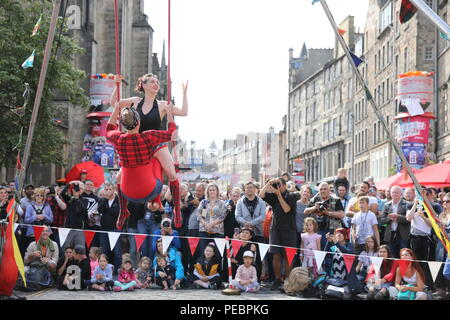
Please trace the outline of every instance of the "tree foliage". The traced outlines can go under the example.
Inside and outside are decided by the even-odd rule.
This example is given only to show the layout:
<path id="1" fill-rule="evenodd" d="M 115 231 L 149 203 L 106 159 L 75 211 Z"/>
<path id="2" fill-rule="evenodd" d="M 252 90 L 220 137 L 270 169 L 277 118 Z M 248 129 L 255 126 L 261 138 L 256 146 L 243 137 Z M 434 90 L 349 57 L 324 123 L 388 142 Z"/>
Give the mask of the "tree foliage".
<path id="1" fill-rule="evenodd" d="M 14 163 L 17 150 L 12 150 L 20 142 L 20 132 L 23 127 L 23 133 L 19 149 L 23 151 L 25 144 L 29 126 L 44 54 L 52 11 L 52 0 L 29 0 L 25 2 L 14 0 L 1 0 L 0 5 L 0 151 L 0 167 Z M 62 147 L 68 142 L 54 120 L 58 115 L 53 105 L 53 101 L 56 94 L 64 96 L 72 102 L 85 107 L 89 105 L 83 90 L 77 83 L 85 77 L 85 72 L 74 67 L 73 56 L 83 53 L 83 49 L 79 47 L 74 39 L 64 35 L 65 29 L 59 38 L 63 17 L 59 17 L 54 40 L 36 126 L 34 133 L 31 154 L 31 162 L 63 164 L 63 158 Z M 30 96 L 25 115 L 21 118 L 10 110 L 15 107 L 23 105 L 24 101 L 22 95 L 25 89 L 25 82 L 30 84 Z M 36 49 L 33 68 L 24 69 L 20 66 L 31 54 Z M 41 26 L 37 35 L 31 37 L 32 31 L 42 12 L 42 19 Z"/>

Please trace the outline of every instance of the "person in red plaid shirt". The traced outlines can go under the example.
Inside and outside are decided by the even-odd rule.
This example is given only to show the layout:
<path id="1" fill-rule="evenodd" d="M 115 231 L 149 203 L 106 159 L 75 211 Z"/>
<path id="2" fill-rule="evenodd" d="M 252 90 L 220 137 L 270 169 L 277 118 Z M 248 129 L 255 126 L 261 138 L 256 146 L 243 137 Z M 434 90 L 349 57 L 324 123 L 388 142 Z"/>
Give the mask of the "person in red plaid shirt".
<path id="1" fill-rule="evenodd" d="M 164 131 L 160 130 L 150 130 L 139 133 L 140 123 L 140 116 L 134 108 L 124 108 L 122 111 L 117 103 L 108 123 L 107 128 L 107 140 L 114 145 L 119 155 L 122 169 L 121 188 L 123 195 L 128 201 L 144 203 L 154 199 L 160 194 L 162 186 L 162 170 L 158 160 L 153 157 L 155 150 L 160 143 L 170 141 L 176 128 L 172 113 L 168 113 L 168 130 Z M 117 223 L 117 227 L 120 231 L 129 215 L 128 210 L 123 210 L 120 214 Z M 120 111 L 120 122 L 125 128 L 128 133 L 123 133 L 117 130 L 117 119 Z M 120 204 L 126 208 L 127 200 Z"/>

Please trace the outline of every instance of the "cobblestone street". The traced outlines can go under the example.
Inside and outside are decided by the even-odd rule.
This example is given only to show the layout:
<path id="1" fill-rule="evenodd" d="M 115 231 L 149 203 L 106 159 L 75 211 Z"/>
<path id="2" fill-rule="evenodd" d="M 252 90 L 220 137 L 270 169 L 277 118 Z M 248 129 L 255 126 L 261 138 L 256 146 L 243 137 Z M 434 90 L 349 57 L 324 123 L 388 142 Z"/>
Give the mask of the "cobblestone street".
<path id="1" fill-rule="evenodd" d="M 64 291 L 56 289 L 48 289 L 37 292 L 30 292 L 14 291 L 19 296 L 25 296 L 29 300 L 198 300 L 202 301 L 209 300 L 294 300 L 307 300 L 302 298 L 289 296 L 277 291 L 271 291 L 267 289 L 263 289 L 257 293 L 245 293 L 235 296 L 222 295 L 221 290 L 214 291 L 212 290 L 190 289 L 174 291 L 172 290 L 144 289 L 131 292 L 104 292 L 83 290 L 78 292 Z"/>

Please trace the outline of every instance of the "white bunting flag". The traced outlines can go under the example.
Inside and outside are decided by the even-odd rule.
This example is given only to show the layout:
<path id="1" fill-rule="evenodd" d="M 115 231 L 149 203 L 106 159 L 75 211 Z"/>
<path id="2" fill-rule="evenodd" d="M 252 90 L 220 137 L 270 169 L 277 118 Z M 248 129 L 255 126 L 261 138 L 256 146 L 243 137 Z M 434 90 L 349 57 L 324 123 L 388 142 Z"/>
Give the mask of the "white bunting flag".
<path id="1" fill-rule="evenodd" d="M 408 113 L 411 115 L 409 116 L 414 116 L 424 114 L 424 112 L 419 99 L 404 99 L 406 100 L 402 100 L 402 104 L 405 105 L 408 110 Z"/>
<path id="2" fill-rule="evenodd" d="M 315 256 L 316 264 L 319 272 L 319 269 L 320 271 L 324 259 L 327 253 L 326 252 L 313 250 L 314 256 Z"/>
<path id="3" fill-rule="evenodd" d="M 377 275 L 379 275 L 380 268 L 383 261 L 383 258 L 381 257 L 370 257 L 375 271 L 376 276 Z"/>
<path id="4" fill-rule="evenodd" d="M 110 244 L 110 250 L 112 251 L 114 248 L 121 234 L 122 233 L 114 232 L 108 232 L 108 236 Z"/>
<path id="5" fill-rule="evenodd" d="M 260 254 L 261 260 L 261 262 L 264 258 L 266 254 L 270 247 L 270 245 L 268 244 L 259 243 L 258 246 Z"/>
<path id="6" fill-rule="evenodd" d="M 68 235 L 71 230 L 72 229 L 63 228 L 59 228 L 58 231 L 58 233 L 60 241 L 60 246 L 61 248 L 64 244 Z"/>
<path id="7" fill-rule="evenodd" d="M 15 233 L 19 225 L 18 223 L 14 223 L 14 231 Z"/>
<path id="8" fill-rule="evenodd" d="M 218 250 L 221 255 L 222 257 L 223 255 L 223 254 L 226 244 L 226 240 L 221 238 L 216 238 L 214 239 L 217 246 Z"/>
<path id="9" fill-rule="evenodd" d="M 428 262 L 429 266 L 433 279 L 433 281 L 435 281 L 441 267 L 442 263 L 443 262 L 438 262 L 430 261 Z"/>
<path id="10" fill-rule="evenodd" d="M 165 253 L 169 247 L 174 237 L 175 236 L 162 236 L 162 238 L 163 252 Z"/>

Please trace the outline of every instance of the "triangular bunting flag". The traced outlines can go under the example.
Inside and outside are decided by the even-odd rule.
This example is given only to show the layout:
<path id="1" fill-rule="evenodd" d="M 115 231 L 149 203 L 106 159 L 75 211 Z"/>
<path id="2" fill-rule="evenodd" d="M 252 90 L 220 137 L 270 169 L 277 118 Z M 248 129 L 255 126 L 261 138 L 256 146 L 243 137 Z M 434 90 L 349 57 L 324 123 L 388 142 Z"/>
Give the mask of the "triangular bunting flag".
<path id="1" fill-rule="evenodd" d="M 34 234 L 36 243 L 39 241 L 41 234 L 44 228 L 44 226 L 41 226 L 33 225 Z"/>
<path id="2" fill-rule="evenodd" d="M 243 243 L 241 240 L 237 240 L 233 239 L 231 241 L 233 252 L 233 256 L 236 257 L 236 255 L 239 251 Z"/>
<path id="3" fill-rule="evenodd" d="M 327 253 L 323 251 L 318 251 L 314 250 L 313 252 L 315 257 L 316 263 L 319 272 L 319 269 L 320 271 L 324 259 Z"/>
<path id="4" fill-rule="evenodd" d="M 133 235 L 135 236 L 136 246 L 136 250 L 139 251 L 141 246 L 144 241 L 146 237 L 146 235 L 138 234 Z"/>
<path id="5" fill-rule="evenodd" d="M 405 273 L 411 262 L 410 260 L 399 260 L 399 265 L 401 274 L 403 277 Z"/>
<path id="6" fill-rule="evenodd" d="M 122 233 L 116 232 L 108 232 L 108 236 L 110 244 L 110 249 L 112 252 L 114 248 L 121 234 Z"/>
<path id="7" fill-rule="evenodd" d="M 18 223 L 14 223 L 14 233 L 15 233 L 19 225 Z"/>
<path id="8" fill-rule="evenodd" d="M 431 274 L 432 274 L 433 281 L 436 281 L 436 278 L 439 272 L 442 265 L 442 262 L 428 261 L 429 266 Z"/>
<path id="9" fill-rule="evenodd" d="M 90 246 L 95 235 L 95 231 L 87 230 L 82 231 L 84 232 L 86 243 L 88 248 L 90 248 Z"/>
<path id="10" fill-rule="evenodd" d="M 258 246 L 261 259 L 262 262 L 266 254 L 270 247 L 270 245 L 261 243 L 259 243 Z"/>
<path id="11" fill-rule="evenodd" d="M 371 259 L 372 264 L 376 275 L 379 275 L 380 268 L 383 261 L 383 258 L 381 257 L 370 257 Z"/>
<path id="12" fill-rule="evenodd" d="M 440 37 L 448 41 L 450 41 L 450 40 L 449 36 L 441 31 L 439 31 L 439 33 Z"/>
<path id="13" fill-rule="evenodd" d="M 296 248 L 292 248 L 286 247 L 285 250 L 288 261 L 289 267 L 292 263 L 293 259 L 297 252 L 297 250 Z"/>
<path id="14" fill-rule="evenodd" d="M 22 65 L 21 65 L 23 69 L 24 69 L 28 68 L 33 67 L 34 60 L 35 54 L 35 50 L 33 50 L 32 54 L 24 61 Z"/>
<path id="15" fill-rule="evenodd" d="M 21 117 L 23 117 L 25 113 L 25 107 L 23 106 L 18 106 L 10 110 L 18 116 Z"/>
<path id="16" fill-rule="evenodd" d="M 408 21 L 413 17 L 417 10 L 417 8 L 411 4 L 409 0 L 402 0 L 401 2 L 401 6 L 399 16 L 400 23 L 402 23 L 402 24 Z"/>
<path id="17" fill-rule="evenodd" d="M 315 3 L 321 1 L 319 0 L 312 0 L 312 4 L 314 5 Z"/>
<path id="18" fill-rule="evenodd" d="M 346 268 L 348 273 L 350 273 L 353 263 L 356 257 L 357 256 L 344 254 L 343 257 L 343 258 L 345 262 Z"/>
<path id="19" fill-rule="evenodd" d="M 200 239 L 198 238 L 189 238 L 187 239 L 188 241 L 192 257 L 193 256 L 194 256 L 196 249 L 198 245 Z"/>
<path id="20" fill-rule="evenodd" d="M 32 32 L 32 35 L 30 36 L 35 36 L 37 33 L 40 27 L 42 18 L 42 14 L 41 14 Z"/>
<path id="21" fill-rule="evenodd" d="M 60 248 L 61 246 L 62 248 L 66 240 L 68 235 L 71 230 L 66 228 L 59 228 L 58 231 L 59 240 L 60 244 Z"/>
<path id="22" fill-rule="evenodd" d="M 19 150 L 16 158 L 16 167 L 18 170 L 22 170 L 24 169 L 21 163 L 20 156 L 20 152 Z"/>
<path id="23" fill-rule="evenodd" d="M 165 253 L 169 247 L 174 237 L 175 236 L 162 236 L 163 253 Z"/>
<path id="24" fill-rule="evenodd" d="M 337 29 L 339 34 L 342 36 L 346 33 L 346 30 L 345 30 L 338 28 Z"/>
<path id="25" fill-rule="evenodd" d="M 214 239 L 217 246 L 219 252 L 222 257 L 223 255 L 223 254 L 226 244 L 226 240 L 222 238 L 216 238 Z"/>
<path id="26" fill-rule="evenodd" d="M 362 62 L 364 62 L 364 61 L 351 52 L 349 52 L 357 68 Z"/>

